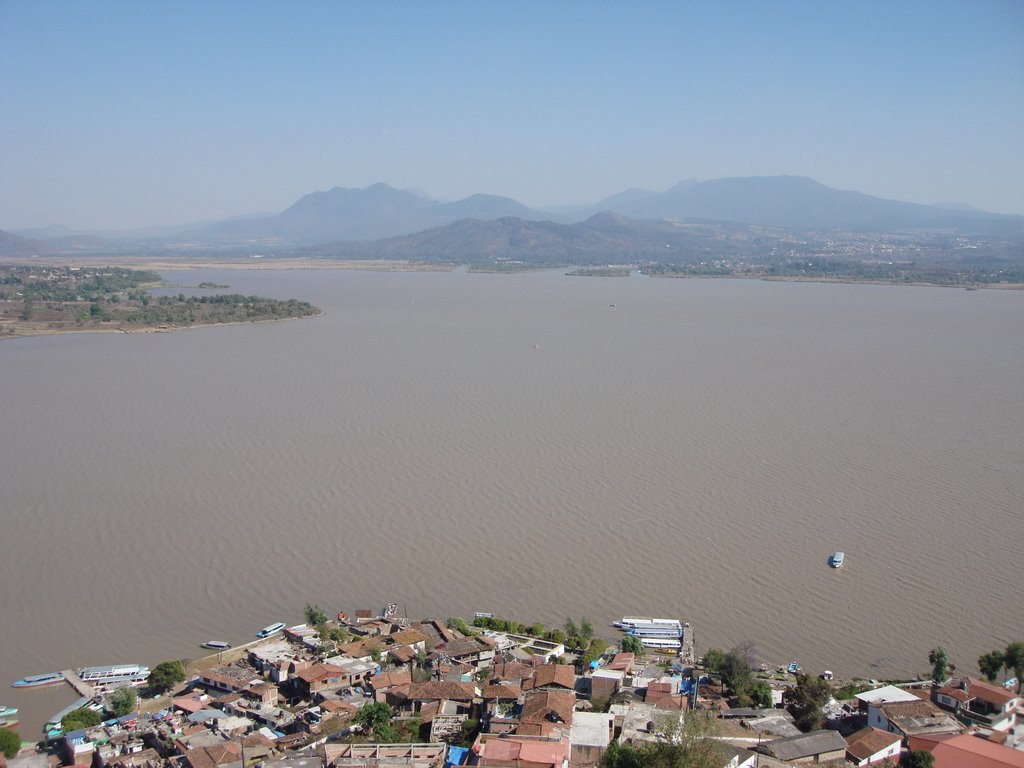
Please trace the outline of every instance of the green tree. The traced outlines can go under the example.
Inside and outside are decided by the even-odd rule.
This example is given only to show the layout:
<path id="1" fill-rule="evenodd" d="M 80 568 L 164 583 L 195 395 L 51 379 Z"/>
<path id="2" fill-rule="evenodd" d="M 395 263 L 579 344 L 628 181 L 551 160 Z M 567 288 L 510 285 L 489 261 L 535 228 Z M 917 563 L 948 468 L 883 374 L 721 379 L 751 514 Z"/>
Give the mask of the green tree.
<path id="1" fill-rule="evenodd" d="M 120 717 L 128 714 L 135 710 L 137 701 L 137 695 L 134 687 L 130 686 L 125 686 L 116 689 L 110 697 L 108 704 L 109 711 L 115 716 Z"/>
<path id="2" fill-rule="evenodd" d="M 612 742 L 602 756 L 600 763 L 600 768 L 645 768 L 646 764 L 641 750 L 627 745 L 623 745 L 617 742 Z"/>
<path id="3" fill-rule="evenodd" d="M 681 723 L 673 722 L 663 724 L 659 729 L 659 735 L 665 737 L 656 743 L 651 743 L 638 747 L 626 746 L 613 743 L 603 755 L 600 764 L 601 768 L 719 768 L 723 762 L 722 754 L 715 738 L 715 720 L 701 711 L 688 714 Z"/>
<path id="4" fill-rule="evenodd" d="M 753 684 L 753 673 L 749 658 L 749 648 L 741 645 L 722 655 L 720 662 L 716 660 L 717 671 L 726 687 L 730 690 L 733 701 L 739 706 L 748 706 L 752 705 L 751 691 Z"/>
<path id="5" fill-rule="evenodd" d="M 929 752 L 922 750 L 913 750 L 906 754 L 900 762 L 901 768 L 933 768 L 934 764 L 934 756 Z"/>
<path id="6" fill-rule="evenodd" d="M 380 644 L 375 644 L 370 647 L 370 654 L 371 658 L 374 662 L 379 664 L 381 660 L 382 656 L 382 652 Z"/>
<path id="7" fill-rule="evenodd" d="M 704 654 L 703 665 L 706 670 L 716 674 L 720 672 L 724 664 L 726 654 L 723 650 L 716 648 L 711 648 Z"/>
<path id="8" fill-rule="evenodd" d="M 793 716 L 795 725 L 805 732 L 820 729 L 823 723 L 824 715 L 822 709 L 831 697 L 831 688 L 827 682 L 819 678 L 808 675 L 798 674 L 796 686 L 788 688 L 783 695 L 783 700 L 787 708 Z"/>
<path id="9" fill-rule="evenodd" d="M 373 734 L 374 741 L 380 743 L 396 743 L 403 740 L 402 734 L 395 728 L 389 724 L 374 727 Z"/>
<path id="10" fill-rule="evenodd" d="M 393 716 L 393 711 L 390 705 L 383 702 L 376 702 L 364 706 L 359 710 L 354 717 L 354 721 L 359 724 L 371 729 L 390 723 Z"/>
<path id="11" fill-rule="evenodd" d="M 752 701 L 754 707 L 764 709 L 772 708 L 773 704 L 772 690 L 770 685 L 764 681 L 757 681 L 751 688 L 750 694 Z"/>
<path id="12" fill-rule="evenodd" d="M 103 721 L 99 713 L 85 707 L 73 711 L 64 716 L 61 721 L 61 727 L 66 732 L 92 727 L 98 725 Z"/>
<path id="13" fill-rule="evenodd" d="M 940 684 L 947 679 L 949 666 L 947 651 L 940 646 L 933 649 L 929 652 L 928 660 L 932 665 L 932 679 L 934 683 Z"/>
<path id="14" fill-rule="evenodd" d="M 582 655 L 580 660 L 581 670 L 586 670 L 593 661 L 599 660 L 607 649 L 608 645 L 607 641 L 598 638 L 591 641 L 585 653 Z"/>
<path id="15" fill-rule="evenodd" d="M 18 754 L 21 744 L 21 740 L 17 732 L 9 728 L 0 728 L 0 751 L 7 759 L 12 759 Z"/>
<path id="16" fill-rule="evenodd" d="M 547 634 L 547 638 L 552 642 L 564 644 L 567 639 L 565 634 L 562 630 L 558 629 L 552 629 Z"/>
<path id="17" fill-rule="evenodd" d="M 1004 664 L 1008 670 L 1012 669 L 1017 679 L 1018 694 L 1022 691 L 1022 678 L 1024 678 L 1024 642 L 1016 641 L 1009 644 L 1004 654 Z"/>
<path id="18" fill-rule="evenodd" d="M 150 688 L 155 691 L 160 692 L 164 692 L 171 689 L 176 684 L 184 681 L 186 677 L 184 666 L 181 661 L 175 660 L 166 660 L 157 665 L 151 672 L 147 681 Z"/>
<path id="19" fill-rule="evenodd" d="M 474 719 L 466 719 L 461 725 L 461 729 L 460 736 L 458 741 L 459 745 L 468 747 L 472 746 L 480 732 L 480 724 L 478 720 Z"/>
<path id="20" fill-rule="evenodd" d="M 997 650 L 981 655 L 978 660 L 978 665 L 981 672 L 989 682 L 995 682 L 1000 671 L 1003 667 L 1005 662 L 1005 656 L 1003 652 Z"/>
<path id="21" fill-rule="evenodd" d="M 328 618 L 326 613 L 317 605 L 311 605 L 307 603 L 305 607 L 304 614 L 306 622 L 309 626 L 314 626 L 326 624 Z"/>
<path id="22" fill-rule="evenodd" d="M 586 643 L 589 643 L 594 636 L 594 628 L 590 621 L 585 616 L 581 621 L 579 633 L 579 637 Z"/>
<path id="23" fill-rule="evenodd" d="M 531 636 L 540 638 L 544 637 L 545 633 L 545 628 L 544 624 L 540 623 L 536 623 L 527 628 L 527 634 Z"/>
<path id="24" fill-rule="evenodd" d="M 625 635 L 620 644 L 621 650 L 626 653 L 632 653 L 638 656 L 642 656 L 644 652 L 644 647 L 640 638 L 632 635 Z"/>
<path id="25" fill-rule="evenodd" d="M 457 617 L 450 617 L 446 619 L 446 625 L 449 629 L 453 629 L 466 636 L 471 635 L 472 631 L 467 623 L 463 618 Z"/>
<path id="26" fill-rule="evenodd" d="M 564 629 L 565 633 L 568 638 L 574 638 L 579 637 L 580 633 L 577 626 L 572 618 L 567 618 L 564 625 Z"/>

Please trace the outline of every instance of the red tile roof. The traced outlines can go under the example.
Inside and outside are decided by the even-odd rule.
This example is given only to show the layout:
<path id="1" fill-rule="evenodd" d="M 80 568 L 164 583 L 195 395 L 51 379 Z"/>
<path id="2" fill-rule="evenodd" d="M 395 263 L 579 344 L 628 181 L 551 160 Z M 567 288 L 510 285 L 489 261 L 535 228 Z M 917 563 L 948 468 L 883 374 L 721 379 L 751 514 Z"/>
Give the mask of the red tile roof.
<path id="1" fill-rule="evenodd" d="M 435 700 L 448 699 L 456 701 L 471 701 L 476 695 L 476 687 L 474 683 L 466 682 L 442 681 L 427 681 L 410 685 L 407 698 L 411 700 Z"/>
<path id="2" fill-rule="evenodd" d="M 968 694 L 973 697 L 990 703 L 1002 708 L 1018 697 L 1016 694 L 1004 688 L 985 682 L 971 678 L 967 678 L 967 684 Z"/>
<path id="3" fill-rule="evenodd" d="M 521 688 L 516 685 L 505 683 L 497 683 L 495 684 L 485 685 L 482 689 L 482 698 L 496 700 L 496 699 L 517 700 L 522 692 Z"/>
<path id="4" fill-rule="evenodd" d="M 530 690 L 526 695 L 520 720 L 523 725 L 530 725 L 541 726 L 541 732 L 546 734 L 550 730 L 547 726 L 562 724 L 571 725 L 573 718 L 574 709 L 576 698 L 574 692 L 554 689 Z M 520 732 L 526 733 L 521 728 Z"/>
<path id="5" fill-rule="evenodd" d="M 406 685 L 412 683 L 411 673 L 408 669 L 394 672 L 379 674 L 375 675 L 370 678 L 369 683 L 374 690 L 379 690 L 400 685 Z"/>
<path id="6" fill-rule="evenodd" d="M 561 687 L 570 690 L 574 690 L 575 680 L 575 673 L 573 667 L 565 664 L 547 664 L 537 667 L 533 682 L 533 688 L 539 688 L 553 686 Z"/>
<path id="7" fill-rule="evenodd" d="M 345 670 L 332 664 L 322 663 L 317 663 L 306 669 L 299 671 L 297 676 L 308 684 L 319 682 L 332 677 L 341 677 L 346 674 Z"/>
<path id="8" fill-rule="evenodd" d="M 937 744 L 931 752 L 935 760 L 933 768 L 1024 768 L 1024 752 L 1008 748 L 971 735 L 960 735 Z"/>
<path id="9" fill-rule="evenodd" d="M 872 727 L 866 727 L 847 738 L 847 752 L 860 762 L 902 740 L 898 734 L 894 734 Z"/>

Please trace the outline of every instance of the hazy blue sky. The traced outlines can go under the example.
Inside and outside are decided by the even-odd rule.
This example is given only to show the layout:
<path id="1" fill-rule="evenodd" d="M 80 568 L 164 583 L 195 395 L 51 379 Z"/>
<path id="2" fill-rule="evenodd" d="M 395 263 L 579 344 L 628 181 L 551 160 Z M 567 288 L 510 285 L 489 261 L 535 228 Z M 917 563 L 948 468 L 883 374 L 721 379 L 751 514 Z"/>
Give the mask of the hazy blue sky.
<path id="1" fill-rule="evenodd" d="M 1024 213 L 1024 4 L 1021 0 L 745 2 L 348 2 L 136 2 L 0 0 L 0 229 L 59 224 L 95 229 L 173 223 L 285 208 L 308 191 L 382 181 L 452 200 L 478 191 L 508 195 L 530 205 L 591 202 L 631 186 L 662 190 L 685 178 L 786 174 L 805 175 L 835 187 L 917 202 L 961 201 L 999 212 Z"/>

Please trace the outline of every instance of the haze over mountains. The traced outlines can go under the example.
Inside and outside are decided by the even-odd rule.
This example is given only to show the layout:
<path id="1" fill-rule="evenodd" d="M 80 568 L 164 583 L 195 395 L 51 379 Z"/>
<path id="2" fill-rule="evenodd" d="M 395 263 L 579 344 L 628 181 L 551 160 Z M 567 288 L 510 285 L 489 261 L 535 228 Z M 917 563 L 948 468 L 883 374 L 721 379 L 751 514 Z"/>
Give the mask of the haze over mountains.
<path id="1" fill-rule="evenodd" d="M 620 247 L 624 253 L 649 253 L 652 231 L 663 241 L 670 231 L 648 222 L 706 224 L 711 222 L 818 232 L 833 230 L 885 233 L 941 233 L 1024 239 L 1024 217 L 987 213 L 954 203 L 931 206 L 883 199 L 852 191 L 835 190 L 806 177 L 781 176 L 684 181 L 663 192 L 630 189 L 593 204 L 536 210 L 507 197 L 478 194 L 453 202 L 440 202 L 413 191 L 396 189 L 380 182 L 364 189 L 335 188 L 306 195 L 281 213 L 246 216 L 209 223 L 86 236 L 57 228 L 8 233 L 0 242 L 0 253 L 18 254 L 139 249 L 149 252 L 211 249 L 218 252 L 243 252 L 261 249 L 282 253 L 394 253 L 394 258 L 411 258 L 410 249 L 445 250 L 439 243 L 457 234 L 464 242 L 485 236 L 481 223 L 515 219 L 519 242 L 533 241 L 534 247 L 567 254 L 587 238 L 599 235 L 607 247 Z M 418 234 L 413 240 L 381 242 L 374 249 L 358 245 L 337 246 L 337 242 L 358 243 Z M 492 243 L 507 236 L 511 223 L 491 228 L 485 238 Z M 615 213 L 619 218 L 592 219 L 599 213 Z M 331 242 L 332 248 L 309 248 Z M 678 227 L 670 228 L 674 236 L 681 236 Z M 14 235 L 32 236 L 33 243 Z M 693 248 L 692 230 L 686 234 Z"/>

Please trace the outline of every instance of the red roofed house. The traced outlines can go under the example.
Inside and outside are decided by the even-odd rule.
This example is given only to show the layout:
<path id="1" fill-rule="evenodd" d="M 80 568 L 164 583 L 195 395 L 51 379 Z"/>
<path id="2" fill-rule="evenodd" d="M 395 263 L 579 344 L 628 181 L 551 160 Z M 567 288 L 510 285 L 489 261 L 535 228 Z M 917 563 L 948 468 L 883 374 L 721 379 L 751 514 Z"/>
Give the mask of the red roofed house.
<path id="1" fill-rule="evenodd" d="M 432 658 L 467 664 L 476 668 L 492 666 L 497 645 L 495 641 L 485 636 L 471 636 L 436 645 Z"/>
<path id="2" fill-rule="evenodd" d="M 477 760 L 477 764 L 491 768 L 563 768 L 569 759 L 570 747 L 568 738 L 533 737 L 516 735 L 502 736 L 491 734 L 480 734 L 471 749 Z"/>
<path id="3" fill-rule="evenodd" d="M 530 690 L 525 697 L 517 733 L 523 735 L 545 736 L 562 733 L 568 735 L 573 719 L 576 698 L 574 692 L 554 689 Z"/>
<path id="4" fill-rule="evenodd" d="M 572 666 L 565 664 L 545 664 L 537 667 L 532 683 L 526 686 L 533 689 L 552 688 L 572 691 L 575 687 L 575 672 Z"/>
<path id="5" fill-rule="evenodd" d="M 979 737 L 963 734 L 940 742 L 930 751 L 934 758 L 934 768 L 1024 768 L 1024 752 L 999 745 Z"/>
<path id="6" fill-rule="evenodd" d="M 312 697 L 313 694 L 323 691 L 341 687 L 346 676 L 346 670 L 332 664 L 318 663 L 298 672 L 296 679 L 297 684 L 307 697 Z"/>
<path id="7" fill-rule="evenodd" d="M 998 686 L 967 677 L 955 682 L 951 686 L 932 689 L 932 700 L 941 707 L 954 712 L 961 721 L 968 725 L 976 725 L 1004 732 L 1012 731 L 1017 724 L 1016 709 L 1021 703 L 1021 697 L 1017 694 Z"/>
<path id="8" fill-rule="evenodd" d="M 902 740 L 901 735 L 891 733 L 876 728 L 866 727 L 847 738 L 847 757 L 855 766 L 868 766 L 884 762 L 887 758 L 893 766 L 899 762 Z"/>

